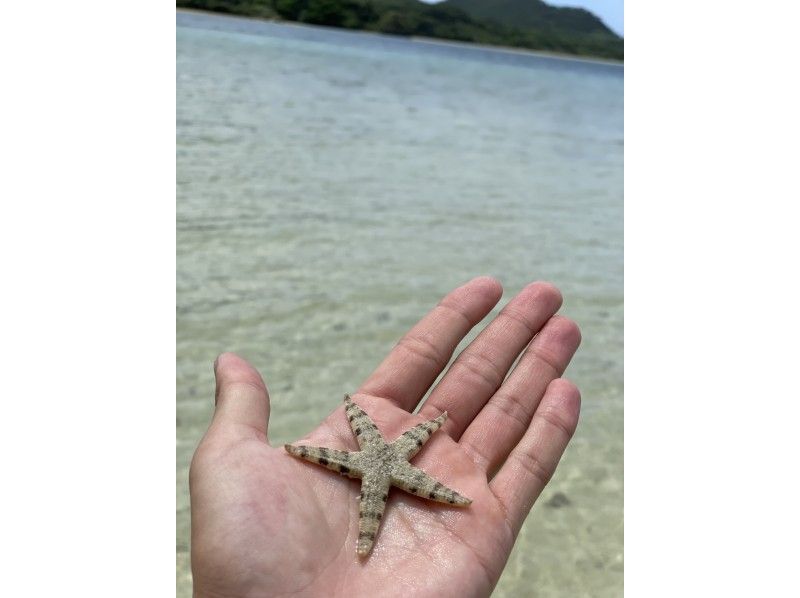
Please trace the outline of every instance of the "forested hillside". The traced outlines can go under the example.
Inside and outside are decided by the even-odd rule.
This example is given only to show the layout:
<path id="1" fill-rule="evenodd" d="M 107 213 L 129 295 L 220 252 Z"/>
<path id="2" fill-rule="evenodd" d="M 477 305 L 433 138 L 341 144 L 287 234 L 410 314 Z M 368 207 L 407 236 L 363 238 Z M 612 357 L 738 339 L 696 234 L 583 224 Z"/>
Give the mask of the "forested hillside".
<path id="1" fill-rule="evenodd" d="M 282 19 L 312 24 L 409 36 L 422 36 L 467 42 L 516 47 L 623 60 L 623 39 L 613 33 L 593 14 L 582 9 L 552 7 L 539 0 L 451 0 L 433 5 L 413 0 L 177 0 L 177 6 L 253 17 Z"/>

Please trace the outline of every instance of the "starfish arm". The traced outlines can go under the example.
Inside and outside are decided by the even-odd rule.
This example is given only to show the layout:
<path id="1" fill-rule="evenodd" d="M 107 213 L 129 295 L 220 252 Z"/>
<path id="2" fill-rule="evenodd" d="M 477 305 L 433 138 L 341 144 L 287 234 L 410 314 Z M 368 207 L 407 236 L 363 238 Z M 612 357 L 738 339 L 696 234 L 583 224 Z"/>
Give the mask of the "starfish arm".
<path id="1" fill-rule="evenodd" d="M 447 418 L 447 412 L 445 411 L 438 417 L 432 420 L 419 424 L 413 428 L 405 432 L 392 443 L 393 448 L 401 454 L 405 459 L 409 459 L 418 453 L 422 447 L 439 428 L 443 425 Z"/>
<path id="2" fill-rule="evenodd" d="M 310 462 L 317 463 L 332 470 L 348 476 L 352 478 L 359 478 L 363 473 L 357 459 L 353 457 L 353 453 L 323 447 L 305 446 L 297 446 L 286 444 L 285 449 L 289 454 Z"/>
<path id="3" fill-rule="evenodd" d="M 369 475 L 363 478 L 360 497 L 359 520 L 359 532 L 356 550 L 358 555 L 363 556 L 367 555 L 372 548 L 377 534 L 386 504 L 391 483 L 389 476 Z"/>
<path id="4" fill-rule="evenodd" d="M 435 479 L 409 463 L 406 463 L 396 469 L 392 476 L 392 484 L 412 494 L 428 499 L 457 506 L 466 506 L 471 504 L 472 500 L 461 495 L 455 491 L 445 486 Z"/>
<path id="5" fill-rule="evenodd" d="M 368 415 L 351 399 L 349 395 L 345 395 L 344 399 L 345 403 L 345 413 L 358 442 L 360 448 L 363 449 L 367 446 L 373 446 L 381 444 L 385 442 L 377 427 Z"/>

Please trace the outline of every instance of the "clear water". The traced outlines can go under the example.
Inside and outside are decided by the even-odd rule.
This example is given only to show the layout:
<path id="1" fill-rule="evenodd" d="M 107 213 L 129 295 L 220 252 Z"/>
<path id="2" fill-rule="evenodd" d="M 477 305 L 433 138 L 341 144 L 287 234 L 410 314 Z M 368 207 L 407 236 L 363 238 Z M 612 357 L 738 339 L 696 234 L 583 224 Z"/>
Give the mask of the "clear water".
<path id="1" fill-rule="evenodd" d="M 219 352 L 232 349 L 249 358 L 263 373 L 272 394 L 271 441 L 282 444 L 305 433 L 365 378 L 399 337 L 447 291 L 479 273 L 499 277 L 509 298 L 531 279 L 547 279 L 559 285 L 566 299 L 562 312 L 580 322 L 585 342 L 567 373 L 583 389 L 583 420 L 558 472 L 529 516 L 494 595 L 499 596 L 618 596 L 622 593 L 623 495 L 622 435 L 623 225 L 623 72 L 621 67 L 486 50 L 434 45 L 402 39 L 190 13 L 177 13 L 177 583 L 179 596 L 190 596 L 188 464 L 207 423 L 213 403 L 212 361 Z M 566 495 L 570 504 L 548 503 L 557 492 Z"/>

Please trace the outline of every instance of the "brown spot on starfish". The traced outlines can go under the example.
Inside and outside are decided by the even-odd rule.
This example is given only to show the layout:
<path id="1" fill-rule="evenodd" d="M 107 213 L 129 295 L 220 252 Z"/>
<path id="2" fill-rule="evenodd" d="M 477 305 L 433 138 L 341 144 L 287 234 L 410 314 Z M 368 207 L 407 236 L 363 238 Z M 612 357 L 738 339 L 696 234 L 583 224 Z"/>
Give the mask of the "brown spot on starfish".
<path id="1" fill-rule="evenodd" d="M 289 454 L 326 467 L 341 474 L 362 479 L 361 488 L 357 553 L 362 556 L 367 555 L 372 548 L 384 511 L 390 487 L 395 486 L 420 497 L 456 506 L 468 506 L 471 500 L 446 487 L 423 471 L 408 463 L 434 432 L 440 428 L 447 418 L 446 411 L 435 419 L 420 424 L 408 430 L 391 443 L 387 443 L 371 419 L 349 396 L 345 395 L 345 411 L 361 450 L 352 452 L 320 447 L 284 445 Z"/>

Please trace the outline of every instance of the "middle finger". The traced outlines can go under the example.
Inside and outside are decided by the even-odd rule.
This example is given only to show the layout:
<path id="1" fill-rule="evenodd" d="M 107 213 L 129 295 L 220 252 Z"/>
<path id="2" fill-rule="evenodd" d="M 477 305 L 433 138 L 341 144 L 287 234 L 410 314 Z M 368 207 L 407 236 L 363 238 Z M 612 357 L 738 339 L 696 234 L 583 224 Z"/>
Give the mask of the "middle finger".
<path id="1" fill-rule="evenodd" d="M 547 282 L 536 282 L 528 285 L 504 307 L 500 313 L 457 358 L 423 405 L 419 413 L 427 419 L 432 419 L 447 410 L 449 417 L 442 429 L 456 441 L 489 399 L 501 385 L 508 371 L 520 353 L 548 320 L 561 307 L 562 297 L 557 288 Z"/>

